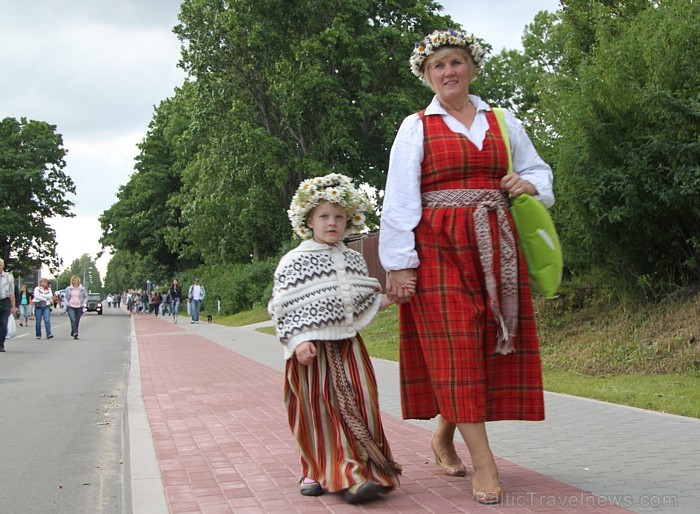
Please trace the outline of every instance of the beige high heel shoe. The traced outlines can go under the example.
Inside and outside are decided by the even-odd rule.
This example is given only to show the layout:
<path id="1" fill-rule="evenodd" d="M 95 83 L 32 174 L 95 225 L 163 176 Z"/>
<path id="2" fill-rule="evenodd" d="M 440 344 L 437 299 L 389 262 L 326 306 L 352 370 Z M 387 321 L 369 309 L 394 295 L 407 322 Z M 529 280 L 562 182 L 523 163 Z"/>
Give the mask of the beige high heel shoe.
<path id="1" fill-rule="evenodd" d="M 503 492 L 501 486 L 497 486 L 491 490 L 485 491 L 478 491 L 473 488 L 473 494 L 477 502 L 481 504 L 488 505 L 492 505 L 500 503 L 502 499 Z"/>
<path id="2" fill-rule="evenodd" d="M 467 474 L 466 466 L 460 461 L 458 464 L 447 464 L 443 463 L 436 449 L 435 448 L 434 443 L 431 439 L 431 448 L 433 451 L 435 458 L 435 464 L 444 469 L 444 474 L 448 476 L 459 477 L 465 477 Z"/>
<path id="3" fill-rule="evenodd" d="M 484 505 L 492 505 L 500 503 L 502 501 L 503 491 L 501 486 L 498 485 L 490 489 L 480 491 L 473 488 L 473 494 L 477 502 Z"/>

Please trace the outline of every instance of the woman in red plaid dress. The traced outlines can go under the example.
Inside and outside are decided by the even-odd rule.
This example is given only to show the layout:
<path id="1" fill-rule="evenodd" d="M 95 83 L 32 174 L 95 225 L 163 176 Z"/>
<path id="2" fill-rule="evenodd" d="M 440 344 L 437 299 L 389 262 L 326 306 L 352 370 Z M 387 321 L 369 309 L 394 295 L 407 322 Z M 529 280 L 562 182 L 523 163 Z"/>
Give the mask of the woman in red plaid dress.
<path id="1" fill-rule="evenodd" d="M 518 120 L 506 110 L 514 172 L 509 175 L 507 150 L 491 107 L 469 92 L 469 84 L 481 70 L 485 53 L 471 35 L 451 30 L 433 32 L 415 47 L 410 61 L 413 72 L 436 93 L 429 107 L 404 119 L 392 148 L 380 230 L 380 259 L 389 273 L 387 292 L 400 306 L 400 360 L 402 411 L 404 419 L 430 419 L 440 415 L 440 422 L 431 442 L 437 463 L 447 475 L 466 476 L 466 469 L 454 448 L 454 433 L 457 428 L 467 444 L 473 468 L 472 489 L 477 502 L 498 503 L 502 496 L 496 464 L 489 443 L 484 422 L 499 420 L 543 420 L 544 416 L 541 365 L 527 269 L 508 210 L 508 198 L 530 193 L 549 207 L 554 203 L 551 168 L 540 158 Z M 417 277 L 416 293 L 407 286 Z"/>

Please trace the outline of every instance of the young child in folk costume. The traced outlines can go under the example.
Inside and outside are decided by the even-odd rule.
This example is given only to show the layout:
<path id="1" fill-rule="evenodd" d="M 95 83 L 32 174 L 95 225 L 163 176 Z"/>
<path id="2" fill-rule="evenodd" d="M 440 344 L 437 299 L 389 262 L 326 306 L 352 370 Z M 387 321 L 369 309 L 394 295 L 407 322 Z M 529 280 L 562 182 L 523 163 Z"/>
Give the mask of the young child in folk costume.
<path id="1" fill-rule="evenodd" d="M 394 462 L 381 423 L 376 380 L 370 358 L 358 331 L 368 325 L 378 311 L 391 303 L 380 291 L 381 287 L 377 279 L 369 277 L 366 263 L 362 255 L 344 245 L 343 238 L 364 228 L 364 212 L 371 206 L 365 195 L 357 191 L 348 177 L 336 173 L 303 181 L 293 199 L 288 214 L 295 233 L 304 241 L 281 259 L 274 274 L 274 287 L 268 309 L 276 324 L 277 335 L 284 346 L 286 362 L 284 394 L 290 427 L 299 445 L 302 471 L 301 495 L 315 496 L 328 492 L 345 491 L 345 500 L 352 504 L 372 499 L 398 485 L 399 466 Z"/>

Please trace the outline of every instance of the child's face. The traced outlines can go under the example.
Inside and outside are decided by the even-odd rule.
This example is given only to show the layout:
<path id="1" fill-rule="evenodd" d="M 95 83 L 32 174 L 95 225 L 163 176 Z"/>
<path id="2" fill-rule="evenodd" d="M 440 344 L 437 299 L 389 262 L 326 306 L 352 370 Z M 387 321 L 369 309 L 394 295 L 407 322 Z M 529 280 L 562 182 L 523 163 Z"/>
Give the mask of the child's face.
<path id="1" fill-rule="evenodd" d="M 309 215 L 307 222 L 308 227 L 312 230 L 314 241 L 326 244 L 333 245 L 342 240 L 345 233 L 347 222 L 347 213 L 346 209 L 336 204 L 326 201 L 322 201 L 319 205 L 314 208 Z"/>

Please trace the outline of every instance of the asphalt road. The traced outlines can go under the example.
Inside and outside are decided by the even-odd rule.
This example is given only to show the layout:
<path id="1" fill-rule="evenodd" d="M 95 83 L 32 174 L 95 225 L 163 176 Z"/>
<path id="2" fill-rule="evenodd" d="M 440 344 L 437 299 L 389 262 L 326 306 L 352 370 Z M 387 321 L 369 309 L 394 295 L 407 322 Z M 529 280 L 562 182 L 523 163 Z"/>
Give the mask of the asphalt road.
<path id="1" fill-rule="evenodd" d="M 24 514 L 35 513 L 77 514 L 122 513 L 124 505 L 123 417 L 129 362 L 130 318 L 124 311 L 106 308 L 104 314 L 89 313 L 83 316 L 80 327 L 80 341 L 71 338 L 69 318 L 54 311 L 51 318 L 54 339 L 46 340 L 44 330 L 42 340 L 36 340 L 33 320 L 28 327 L 18 327 L 18 336 L 6 342 L 6 353 L 0 353 L 0 513 Z"/>

